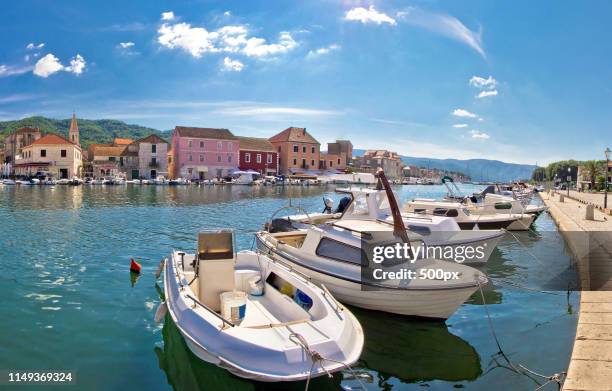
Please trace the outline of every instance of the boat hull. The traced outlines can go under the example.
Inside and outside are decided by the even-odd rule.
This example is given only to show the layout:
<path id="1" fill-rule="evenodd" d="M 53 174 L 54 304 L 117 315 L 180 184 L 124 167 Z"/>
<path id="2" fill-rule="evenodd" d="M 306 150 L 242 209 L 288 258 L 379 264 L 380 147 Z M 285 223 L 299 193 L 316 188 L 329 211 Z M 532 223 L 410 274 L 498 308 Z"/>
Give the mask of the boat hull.
<path id="1" fill-rule="evenodd" d="M 440 320 L 445 320 L 449 317 L 478 289 L 478 285 L 445 289 L 387 289 L 379 287 L 366 287 L 359 282 L 347 280 L 309 268 L 294 262 L 289 258 L 284 256 L 270 247 L 257 236 L 257 247 L 269 256 L 282 262 L 286 263 L 299 272 L 308 276 L 312 282 L 318 285 L 324 285 L 339 301 L 356 307 L 402 315 L 419 317 Z"/>

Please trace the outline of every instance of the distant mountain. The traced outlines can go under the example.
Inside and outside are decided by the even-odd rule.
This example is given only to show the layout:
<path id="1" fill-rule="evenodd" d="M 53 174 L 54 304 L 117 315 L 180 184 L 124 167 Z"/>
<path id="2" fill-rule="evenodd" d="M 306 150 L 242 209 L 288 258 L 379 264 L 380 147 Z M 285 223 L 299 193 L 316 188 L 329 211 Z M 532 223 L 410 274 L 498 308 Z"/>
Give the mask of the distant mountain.
<path id="1" fill-rule="evenodd" d="M 422 158 L 418 157 L 400 156 L 405 164 L 426 168 L 434 168 L 444 170 L 461 172 L 469 176 L 476 181 L 494 181 L 505 182 L 520 179 L 530 179 L 534 170 L 537 166 L 533 165 L 509 163 L 496 160 L 480 159 L 466 159 L 468 160 L 450 159 Z M 362 156 L 366 150 L 360 149 L 353 149 L 353 156 Z"/>
<path id="2" fill-rule="evenodd" d="M 141 126 L 128 124 L 122 121 L 108 119 L 90 120 L 77 118 L 80 135 L 80 143 L 85 148 L 92 143 L 110 143 L 115 138 L 130 138 L 136 140 L 147 136 L 151 134 L 156 134 L 167 139 L 171 133 Z M 24 126 L 39 127 L 43 134 L 54 133 L 67 137 L 70 124 L 70 119 L 53 119 L 40 116 L 35 116 L 18 120 L 10 121 L 0 121 L 0 140 L 14 130 Z"/>

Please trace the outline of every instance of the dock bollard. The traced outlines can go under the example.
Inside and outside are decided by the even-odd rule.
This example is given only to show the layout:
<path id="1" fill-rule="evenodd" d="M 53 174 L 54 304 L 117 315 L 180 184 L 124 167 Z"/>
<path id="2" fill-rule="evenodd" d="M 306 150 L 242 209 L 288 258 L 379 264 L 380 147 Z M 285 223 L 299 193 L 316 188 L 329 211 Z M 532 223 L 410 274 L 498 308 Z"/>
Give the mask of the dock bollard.
<path id="1" fill-rule="evenodd" d="M 594 220 L 594 206 L 590 204 L 587 204 L 585 210 L 585 220 Z"/>

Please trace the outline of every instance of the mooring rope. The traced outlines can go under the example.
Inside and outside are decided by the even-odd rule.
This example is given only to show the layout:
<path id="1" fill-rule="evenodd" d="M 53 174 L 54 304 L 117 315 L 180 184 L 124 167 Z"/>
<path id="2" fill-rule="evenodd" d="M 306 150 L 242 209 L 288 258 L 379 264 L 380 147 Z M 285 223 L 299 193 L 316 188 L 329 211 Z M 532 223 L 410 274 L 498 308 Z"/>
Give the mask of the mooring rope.
<path id="1" fill-rule="evenodd" d="M 324 357 L 319 353 L 311 349 L 308 343 L 301 334 L 293 332 L 289 335 L 289 339 L 293 342 L 301 346 L 305 353 L 310 357 L 312 364 L 306 380 L 305 391 L 308 391 L 312 375 L 315 365 L 319 365 L 321 369 L 327 373 L 328 377 L 332 378 L 332 374 L 322 365 L 324 361 L 334 362 L 343 366 L 348 370 L 363 390 L 367 391 L 367 388 L 359 378 L 356 373 L 350 365 L 343 362 Z"/>
<path id="2" fill-rule="evenodd" d="M 540 384 L 536 381 L 539 385 L 534 391 L 538 391 L 546 385 L 552 382 L 556 382 L 560 390 L 561 388 L 563 380 L 566 375 L 565 371 L 548 376 L 547 375 L 543 375 L 529 369 L 521 364 L 515 365 L 509 358 L 504 351 L 499 340 L 494 328 L 488 307 L 480 281 L 477 281 L 478 286 L 485 310 L 490 330 L 494 340 L 499 350 L 498 352 L 505 360 L 514 372 L 525 375 L 531 378 L 535 381 L 529 374 L 536 376 L 543 379 L 547 380 L 544 384 Z"/>

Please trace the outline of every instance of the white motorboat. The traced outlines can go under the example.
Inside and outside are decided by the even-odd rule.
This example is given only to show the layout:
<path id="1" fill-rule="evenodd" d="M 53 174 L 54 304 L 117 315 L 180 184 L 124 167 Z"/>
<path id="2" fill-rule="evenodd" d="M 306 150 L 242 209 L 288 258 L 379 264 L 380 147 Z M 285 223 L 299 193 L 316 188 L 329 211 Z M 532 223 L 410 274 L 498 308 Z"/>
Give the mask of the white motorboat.
<path id="1" fill-rule="evenodd" d="M 392 221 L 390 206 L 385 190 L 380 190 L 353 187 L 355 188 L 336 189 L 336 192 L 344 195 L 335 211 L 332 210 L 333 201 L 326 197 L 324 212 L 320 213 L 293 215 L 271 221 L 270 232 L 292 230 L 298 228 L 308 228 L 308 224 L 332 224 L 339 227 L 350 228 L 359 223 L 364 230 L 377 231 L 387 230 Z M 505 234 L 504 230 L 462 230 L 454 218 L 441 216 L 427 216 L 412 214 L 403 214 L 402 218 L 411 242 L 423 242 L 429 248 L 430 254 L 437 253 L 436 257 L 445 260 L 458 261 L 450 256 L 456 256 L 458 248 L 468 246 L 482 248 L 482 256 L 462 260 L 462 263 L 470 265 L 483 264 L 487 262 L 498 243 Z M 439 247 L 438 251 L 432 247 Z"/>
<path id="2" fill-rule="evenodd" d="M 4 185 L 14 185 L 17 183 L 14 180 L 10 179 L 6 179 L 2 180 L 2 182 Z"/>
<path id="3" fill-rule="evenodd" d="M 316 283 L 326 286 L 342 302 L 363 308 L 405 315 L 439 319 L 445 319 L 451 316 L 487 279 L 483 273 L 471 267 L 457 263 L 431 258 L 417 259 L 413 262 L 407 261 L 390 266 L 391 271 L 408 271 L 417 276 L 426 276 L 429 270 L 434 270 L 455 275 L 454 279 L 424 278 L 379 278 L 374 274 L 370 274 L 374 264 L 368 249 L 383 243 L 371 238 L 375 232 L 385 232 L 401 238 L 404 243 L 410 247 L 402 217 L 384 174 L 380 171 L 377 175 L 383 179 L 393 219 L 393 224 L 380 224 L 371 220 L 345 220 L 343 224 L 323 225 L 319 226 L 311 225 L 307 228 L 286 232 L 273 233 L 266 231 L 261 231 L 256 234 L 258 248 L 273 258 L 287 263 L 300 272 L 308 276 Z"/>
<path id="4" fill-rule="evenodd" d="M 58 179 L 56 182 L 57 185 L 67 185 L 71 183 L 71 180 L 70 180 L 66 178 L 61 178 L 63 179 Z"/>
<path id="5" fill-rule="evenodd" d="M 201 359 L 221 367 L 240 377 L 267 382 L 304 380 L 346 369 L 358 360 L 364 344 L 363 330 L 357 319 L 328 292 L 318 287 L 289 267 L 260 254 L 250 251 L 235 253 L 232 231 L 203 232 L 199 235 L 197 256 L 175 251 L 165 262 L 164 284 L 166 300 L 158 311 L 166 306 L 171 318 L 184 338 L 190 350 Z"/>
<path id="6" fill-rule="evenodd" d="M 540 214 L 548 209 L 548 207 L 544 205 L 539 205 L 529 204 L 528 201 L 523 202 L 510 196 L 506 196 L 498 194 L 494 194 L 488 193 L 484 197 L 481 203 L 473 204 L 471 200 L 466 200 L 466 204 L 475 206 L 477 207 L 472 209 L 475 214 L 497 213 L 500 211 L 509 211 L 510 213 L 521 214 L 532 214 L 537 218 Z"/>
<path id="7" fill-rule="evenodd" d="M 480 211 L 478 206 L 468 206 L 460 202 L 441 201 L 432 199 L 418 198 L 408 202 L 404 205 L 404 212 L 426 215 L 453 217 L 461 229 L 465 230 L 480 229 L 485 229 L 528 230 L 536 217 L 532 214 L 518 213 L 512 213 L 508 211 L 498 211 L 495 213 Z"/>

